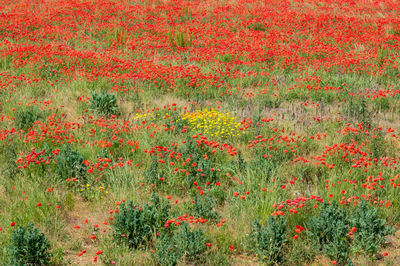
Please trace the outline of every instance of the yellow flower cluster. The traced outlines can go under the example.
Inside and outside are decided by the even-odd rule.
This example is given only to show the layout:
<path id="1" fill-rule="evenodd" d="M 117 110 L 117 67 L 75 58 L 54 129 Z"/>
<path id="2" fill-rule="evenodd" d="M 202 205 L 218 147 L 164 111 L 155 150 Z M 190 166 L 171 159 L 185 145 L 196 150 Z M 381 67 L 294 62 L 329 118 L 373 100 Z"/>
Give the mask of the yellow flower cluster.
<path id="1" fill-rule="evenodd" d="M 111 190 L 112 189 L 107 189 L 107 185 L 103 184 L 105 183 L 101 183 L 97 186 L 91 186 L 90 184 L 82 185 L 80 191 L 82 192 L 86 192 L 87 194 L 88 199 L 92 199 L 97 198 L 103 199 Z"/>
<path id="2" fill-rule="evenodd" d="M 236 117 L 232 116 L 229 112 L 225 113 L 214 109 L 208 110 L 207 108 L 202 110 L 198 110 L 192 113 L 186 113 L 182 115 L 182 118 L 188 120 L 189 123 L 192 130 L 197 130 L 204 134 L 205 136 L 226 138 L 239 136 L 241 134 L 240 125 L 242 125 L 238 122 Z"/>
<path id="3" fill-rule="evenodd" d="M 140 119 L 146 117 L 153 116 L 153 113 L 142 113 L 144 114 L 139 113 L 137 114 L 131 119 L 135 120 Z"/>
<path id="4" fill-rule="evenodd" d="M 163 114 L 160 112 L 149 112 L 145 113 L 138 113 L 131 119 L 133 120 L 137 120 L 139 119 L 152 117 L 153 120 L 155 120 L 160 116 L 162 115 L 162 118 L 166 118 L 170 115 L 168 113 L 164 114 Z"/>

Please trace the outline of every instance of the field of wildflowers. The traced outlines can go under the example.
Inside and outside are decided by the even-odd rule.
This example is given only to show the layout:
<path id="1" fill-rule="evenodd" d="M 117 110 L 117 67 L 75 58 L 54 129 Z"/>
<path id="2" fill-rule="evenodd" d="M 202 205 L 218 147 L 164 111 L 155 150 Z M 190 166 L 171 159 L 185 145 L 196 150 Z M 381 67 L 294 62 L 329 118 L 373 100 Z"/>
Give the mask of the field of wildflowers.
<path id="1" fill-rule="evenodd" d="M 370 1 L 352 0 L 268 0 L 2 0 L 0 6 L 0 264 L 11 265 L 358 265 L 399 265 L 400 259 L 400 2 L 393 0 Z"/>

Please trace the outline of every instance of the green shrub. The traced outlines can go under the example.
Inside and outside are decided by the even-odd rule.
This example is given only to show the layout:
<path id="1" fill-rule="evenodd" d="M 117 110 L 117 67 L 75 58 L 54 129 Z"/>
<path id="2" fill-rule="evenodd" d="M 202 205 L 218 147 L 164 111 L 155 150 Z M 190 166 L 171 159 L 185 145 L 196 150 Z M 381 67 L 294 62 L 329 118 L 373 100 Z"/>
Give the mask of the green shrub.
<path id="1" fill-rule="evenodd" d="M 83 163 L 84 159 L 82 155 L 76 151 L 72 150 L 69 144 L 68 144 L 61 147 L 60 151 L 56 158 L 57 158 L 57 165 L 56 172 L 60 178 L 64 180 L 68 178 L 75 177 L 75 178 L 84 177 L 86 173 L 86 167 Z"/>
<path id="2" fill-rule="evenodd" d="M 214 210 L 216 203 L 216 201 L 210 196 L 195 196 L 194 201 L 194 202 L 191 206 L 191 211 L 193 211 L 194 215 L 207 219 L 216 220 L 220 218 L 220 215 L 215 211 Z"/>
<path id="3" fill-rule="evenodd" d="M 8 265 L 48 265 L 50 261 L 51 254 L 47 252 L 50 247 L 49 242 L 46 237 L 39 229 L 35 228 L 31 221 L 27 226 L 23 227 L 19 227 L 15 229 L 12 233 L 11 240 L 11 244 L 6 248 L 6 252 L 8 255 Z"/>
<path id="4" fill-rule="evenodd" d="M 118 213 L 115 215 L 113 227 L 114 231 L 113 235 L 115 240 L 118 242 L 124 243 L 135 249 L 144 246 L 149 242 L 150 242 L 155 233 L 163 227 L 169 216 L 170 204 L 165 200 L 161 200 L 157 195 L 153 194 L 149 204 L 145 204 L 141 207 L 138 206 L 131 201 L 122 203 Z"/>
<path id="5" fill-rule="evenodd" d="M 264 226 L 260 224 L 257 220 L 253 222 L 252 230 L 247 239 L 247 243 L 248 247 L 252 249 L 260 260 L 269 265 L 277 264 L 278 263 L 282 263 L 284 258 L 284 252 L 286 245 L 287 240 L 286 233 L 286 227 L 287 221 L 285 217 L 279 216 L 270 216 L 267 221 L 267 224 Z"/>
<path id="6" fill-rule="evenodd" d="M 302 265 L 311 264 L 315 261 L 315 256 L 320 254 L 319 250 L 316 250 L 305 245 L 304 241 L 294 240 L 291 247 L 290 248 L 290 252 L 287 253 L 285 257 L 285 263 L 288 265 Z"/>
<path id="7" fill-rule="evenodd" d="M 119 110 L 117 102 L 117 99 L 115 95 L 107 92 L 105 91 L 100 92 L 102 93 L 93 92 L 92 94 L 92 98 L 90 102 L 90 109 L 91 109 L 97 112 L 98 114 L 103 115 L 117 115 L 119 114 Z"/>
<path id="8" fill-rule="evenodd" d="M 363 251 L 369 255 L 373 255 L 377 253 L 379 248 L 385 241 L 385 236 L 389 235 L 394 233 L 395 228 L 391 226 L 387 226 L 385 220 L 378 217 L 378 213 L 376 209 L 370 207 L 366 201 L 362 201 L 358 206 L 353 212 L 350 219 L 351 225 L 358 230 L 354 233 L 353 248 L 357 251 Z"/>
<path id="9" fill-rule="evenodd" d="M 187 262 L 195 262 L 200 260 L 202 254 L 204 254 L 207 248 L 206 244 L 208 239 L 206 235 L 202 229 L 197 229 L 191 230 L 187 222 L 180 225 L 178 230 L 177 230 L 171 234 L 164 233 L 158 241 L 156 245 L 156 249 L 154 255 L 156 262 L 161 265 L 176 265 L 179 260 L 183 258 Z"/>
<path id="10" fill-rule="evenodd" d="M 352 263 L 348 257 L 350 240 L 347 236 L 350 231 L 349 223 L 345 211 L 339 208 L 339 207 L 336 201 L 331 204 L 324 202 L 318 215 L 312 217 L 308 220 L 306 232 L 314 247 L 321 251 L 331 259 L 341 263 Z"/>
<path id="11" fill-rule="evenodd" d="M 27 110 L 22 110 L 17 112 L 14 123 L 17 129 L 27 130 L 32 127 L 35 121 L 39 120 L 42 116 L 37 108 L 32 107 L 30 108 L 25 109 Z"/>
<path id="12" fill-rule="evenodd" d="M 159 240 L 157 242 L 155 251 L 153 255 L 154 258 L 157 263 L 157 264 L 161 265 L 172 266 L 177 265 L 177 264 L 181 257 L 180 251 L 179 253 L 176 243 L 173 242 L 173 238 L 169 235 L 167 234 L 163 234 Z"/>
<path id="13" fill-rule="evenodd" d="M 203 230 L 199 228 L 199 229 L 190 230 L 189 225 L 185 223 L 181 225 L 178 231 L 174 236 L 174 242 L 176 243 L 184 258 L 189 261 L 195 261 L 200 259 L 200 255 L 204 253 L 206 249 L 207 238 Z"/>

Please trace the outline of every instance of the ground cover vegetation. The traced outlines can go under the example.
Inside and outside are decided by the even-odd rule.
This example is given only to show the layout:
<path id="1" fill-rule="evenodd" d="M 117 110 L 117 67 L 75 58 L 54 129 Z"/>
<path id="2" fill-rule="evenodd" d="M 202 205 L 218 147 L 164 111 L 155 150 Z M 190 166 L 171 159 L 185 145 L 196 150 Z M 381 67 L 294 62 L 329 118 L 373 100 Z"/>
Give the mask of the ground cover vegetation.
<path id="1" fill-rule="evenodd" d="M 0 261 L 6 265 L 114 265 L 368 265 L 398 265 L 400 258 L 399 226 L 400 222 L 400 1 L 226 0 L 0 0 Z"/>

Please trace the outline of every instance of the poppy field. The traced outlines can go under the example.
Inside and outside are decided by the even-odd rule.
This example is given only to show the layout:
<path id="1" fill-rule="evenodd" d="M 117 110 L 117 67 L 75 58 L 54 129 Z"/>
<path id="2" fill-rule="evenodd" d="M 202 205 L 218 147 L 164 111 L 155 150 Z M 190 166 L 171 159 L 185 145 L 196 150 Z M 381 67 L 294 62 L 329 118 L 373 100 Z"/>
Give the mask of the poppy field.
<path id="1" fill-rule="evenodd" d="M 400 2 L 393 0 L 372 1 L 350 0 L 269 0 L 5 0 L 0 2 L 0 260 L 4 265 L 331 265 L 398 265 L 400 261 L 400 38 Z"/>

